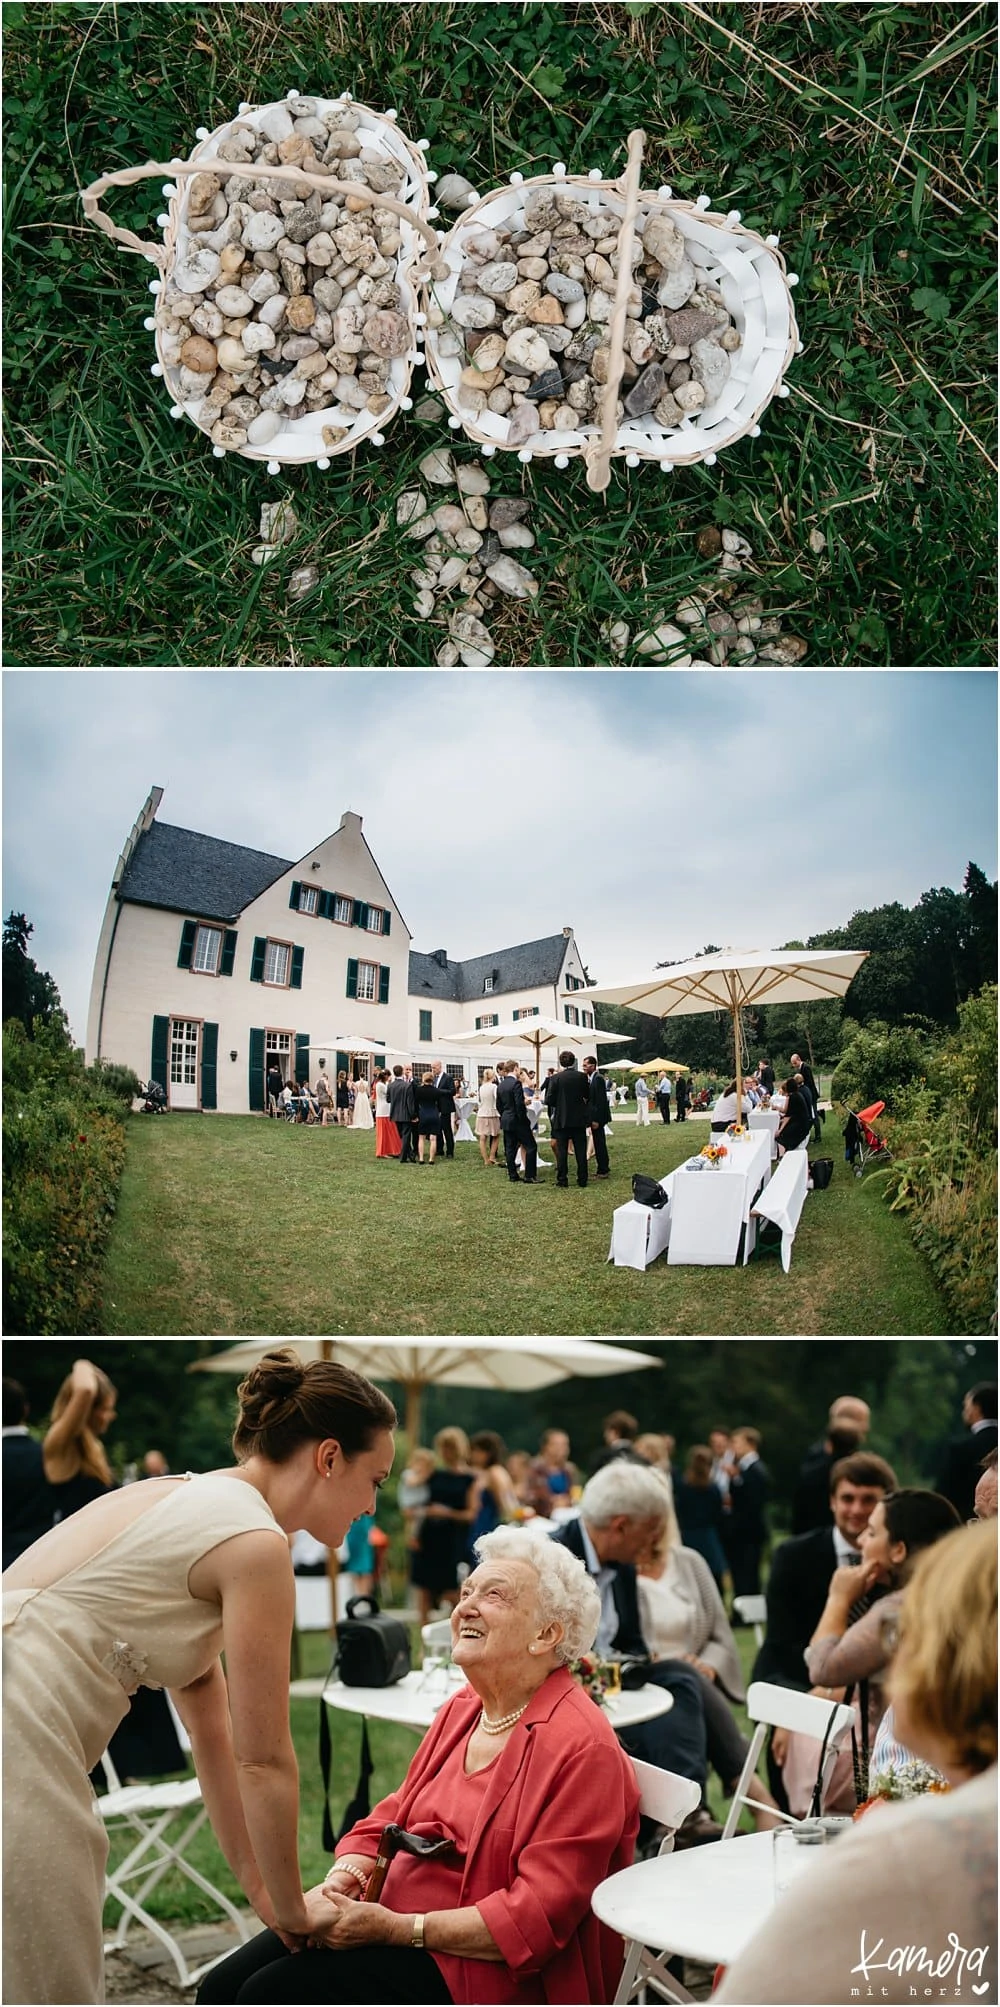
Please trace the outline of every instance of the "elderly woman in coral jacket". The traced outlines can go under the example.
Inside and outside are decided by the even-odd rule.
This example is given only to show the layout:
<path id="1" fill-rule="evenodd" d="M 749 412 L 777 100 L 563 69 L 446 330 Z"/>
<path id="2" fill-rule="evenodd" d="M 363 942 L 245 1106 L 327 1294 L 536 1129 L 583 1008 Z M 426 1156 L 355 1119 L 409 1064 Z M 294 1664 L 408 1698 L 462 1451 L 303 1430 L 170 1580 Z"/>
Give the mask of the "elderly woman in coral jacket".
<path id="1" fill-rule="evenodd" d="M 341 1840 L 327 1881 L 306 1898 L 313 1932 L 309 1949 L 290 1957 L 277 1935 L 266 1931 L 214 1969 L 201 1984 L 199 2002 L 333 2002 L 586 2003 L 612 2000 L 622 1966 L 622 1942 L 592 1915 L 590 1896 L 600 1881 L 631 1862 L 639 1822 L 635 1776 L 606 1718 L 572 1678 L 567 1664 L 592 1646 L 600 1616 L 599 1595 L 578 1558 L 532 1529 L 505 1527 L 483 1536 L 452 1618 L 452 1653 L 469 1683 L 441 1708 L 399 1788 Z M 454 1841 L 451 1858 L 396 1853 L 377 1901 L 363 1901 L 383 1829 L 390 1821 L 425 1839 Z"/>

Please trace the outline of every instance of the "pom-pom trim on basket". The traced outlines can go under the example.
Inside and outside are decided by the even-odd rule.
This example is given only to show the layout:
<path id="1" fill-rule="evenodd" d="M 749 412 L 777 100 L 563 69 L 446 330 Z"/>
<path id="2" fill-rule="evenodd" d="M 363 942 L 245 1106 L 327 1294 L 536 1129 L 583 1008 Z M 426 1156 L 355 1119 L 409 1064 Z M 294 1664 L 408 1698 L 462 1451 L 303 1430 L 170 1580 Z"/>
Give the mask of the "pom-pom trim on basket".
<path id="1" fill-rule="evenodd" d="M 717 286 L 742 340 L 733 355 L 729 379 L 718 398 L 674 427 L 662 427 L 653 416 L 615 418 L 622 382 L 622 347 L 631 274 L 631 259 L 619 257 L 619 280 L 611 320 L 611 362 L 599 420 L 560 433 L 540 427 L 515 447 L 507 447 L 508 418 L 488 411 L 471 416 L 458 397 L 463 358 L 441 355 L 438 327 L 428 326 L 426 345 L 429 376 L 448 408 L 451 429 L 461 429 L 484 450 L 517 451 L 519 459 L 552 458 L 560 468 L 582 454 L 588 465 L 588 485 L 598 492 L 608 484 L 611 457 L 624 457 L 629 467 L 653 459 L 664 472 L 672 467 L 715 462 L 718 453 L 744 436 L 758 436 L 760 417 L 773 396 L 789 394 L 782 377 L 793 355 L 802 352 L 789 289 L 796 275 L 787 276 L 776 238 L 764 239 L 742 226 L 737 212 L 713 213 L 707 195 L 692 202 L 675 200 L 668 188 L 645 194 L 638 189 L 644 134 L 629 136 L 629 165 L 619 180 L 602 179 L 598 171 L 573 176 L 557 172 L 528 179 L 518 174 L 464 211 L 441 244 L 441 258 L 448 268 L 448 279 L 430 281 L 431 299 L 445 325 L 456 296 L 467 237 L 509 221 L 523 212 L 525 198 L 537 190 L 574 191 L 591 210 L 611 207 L 620 211 L 619 252 L 626 251 L 653 214 L 667 214 L 686 237 L 686 251 L 702 282 Z"/>

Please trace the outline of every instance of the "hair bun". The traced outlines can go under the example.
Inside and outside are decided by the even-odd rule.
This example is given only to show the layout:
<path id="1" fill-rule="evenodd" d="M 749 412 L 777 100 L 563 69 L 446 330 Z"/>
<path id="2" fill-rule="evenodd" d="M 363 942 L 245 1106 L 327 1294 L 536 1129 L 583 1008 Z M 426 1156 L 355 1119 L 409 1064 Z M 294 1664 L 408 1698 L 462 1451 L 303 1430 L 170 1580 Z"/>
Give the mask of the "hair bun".
<path id="1" fill-rule="evenodd" d="M 238 1388 L 240 1416 L 243 1423 L 254 1430 L 281 1423 L 290 1416 L 297 1404 L 297 1397 L 305 1379 L 305 1368 L 298 1355 L 288 1348 L 282 1348 L 266 1354 L 249 1372 Z"/>

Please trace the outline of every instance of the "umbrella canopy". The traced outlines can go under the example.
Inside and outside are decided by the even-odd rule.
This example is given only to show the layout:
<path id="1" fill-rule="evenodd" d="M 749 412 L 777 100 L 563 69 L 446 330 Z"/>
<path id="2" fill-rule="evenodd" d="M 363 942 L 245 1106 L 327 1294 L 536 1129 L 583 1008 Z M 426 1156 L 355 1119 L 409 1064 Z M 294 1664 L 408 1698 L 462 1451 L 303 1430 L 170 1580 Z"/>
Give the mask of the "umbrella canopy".
<path id="1" fill-rule="evenodd" d="M 332 1358 L 374 1380 L 398 1381 L 406 1390 L 406 1431 L 411 1447 L 419 1440 L 423 1388 L 431 1384 L 526 1392 L 550 1386 L 566 1378 L 600 1376 L 660 1366 L 661 1360 L 625 1347 L 588 1340 L 515 1337 L 484 1340 L 470 1337 L 420 1341 L 348 1339 L 344 1340 L 317 1339 L 296 1341 L 293 1348 L 304 1363 L 319 1358 Z M 236 1342 L 226 1350 L 194 1363 L 189 1371 L 224 1371 L 243 1375 L 276 1345 L 257 1340 Z"/>
<path id="2" fill-rule="evenodd" d="M 643 1063 L 630 1063 L 631 1070 L 637 1073 L 644 1072 L 669 1072 L 678 1074 L 685 1073 L 688 1069 L 683 1065 L 663 1059 L 656 1059 Z"/>
<path id="3" fill-rule="evenodd" d="M 635 1070 L 635 1063 L 630 1060 L 620 1060 L 612 1062 L 608 1062 L 603 1066 L 602 1071 L 606 1072 L 612 1070 L 630 1071 Z"/>
<path id="4" fill-rule="evenodd" d="M 327 1041 L 310 1041 L 309 1050 L 328 1051 L 342 1051 L 359 1054 L 381 1054 L 386 1050 L 384 1042 L 376 1042 L 362 1035 L 347 1034 L 336 1036 Z"/>
<path id="5" fill-rule="evenodd" d="M 727 1010 L 732 1017 L 738 1108 L 742 1099 L 741 1013 L 748 1006 L 811 1001 L 818 998 L 843 997 L 869 951 L 803 950 L 795 949 L 726 951 L 663 967 L 630 981 L 592 987 L 587 992 L 591 1000 L 632 1008 L 664 1019 L 714 1010 Z"/>
<path id="6" fill-rule="evenodd" d="M 535 1077 L 540 1082 L 542 1047 L 549 1045 L 575 1047 L 581 1046 L 594 1047 L 602 1044 L 632 1042 L 627 1035 L 605 1033 L 570 1024 L 556 1018 L 540 1014 L 516 1022 L 487 1029 L 474 1030 L 470 1033 L 446 1035 L 441 1042 L 461 1044 L 475 1043 L 510 1048 L 513 1056 L 526 1045 L 534 1048 L 536 1061 Z M 572 992 L 578 999 L 581 992 Z"/>

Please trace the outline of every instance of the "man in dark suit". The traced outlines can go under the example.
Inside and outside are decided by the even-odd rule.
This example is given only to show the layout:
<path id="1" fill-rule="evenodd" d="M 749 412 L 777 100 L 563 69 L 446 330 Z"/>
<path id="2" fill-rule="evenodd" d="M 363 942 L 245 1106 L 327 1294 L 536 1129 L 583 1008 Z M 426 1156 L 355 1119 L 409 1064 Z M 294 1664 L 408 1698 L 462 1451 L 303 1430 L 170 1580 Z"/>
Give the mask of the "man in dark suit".
<path id="1" fill-rule="evenodd" d="M 587 1077 L 577 1068 L 574 1054 L 568 1050 L 559 1054 L 560 1071 L 555 1076 L 547 1097 L 553 1146 L 557 1170 L 556 1185 L 563 1188 L 568 1187 L 568 1148 L 572 1144 L 576 1163 L 577 1185 L 582 1188 L 588 1184 L 587 1153 L 590 1091 Z"/>
<path id="2" fill-rule="evenodd" d="M 595 1657 L 650 1658 L 639 1615 L 635 1560 L 664 1521 L 668 1494 L 662 1476 L 647 1465 L 616 1459 L 588 1481 L 580 1500 L 580 1516 L 559 1528 L 551 1535 L 583 1561 L 601 1596 L 601 1619 L 593 1650 Z M 645 1681 L 669 1689 L 674 1701 L 670 1711 L 623 1734 L 620 1739 L 629 1754 L 706 1785 L 707 1763 L 704 1711 L 695 1670 L 678 1659 L 653 1660 L 643 1671 Z M 717 1837 L 719 1830 L 706 1812 L 696 1812 L 686 1824 L 686 1840 Z"/>
<path id="3" fill-rule="evenodd" d="M 877 1503 L 898 1485 L 894 1470 L 881 1457 L 859 1451 L 833 1466 L 830 1495 L 832 1523 L 783 1542 L 774 1554 L 767 1586 L 767 1631 L 753 1667 L 752 1678 L 808 1691 L 809 1679 L 803 1655 L 825 1605 L 830 1578 L 836 1567 L 860 1560 L 859 1539 Z"/>
<path id="4" fill-rule="evenodd" d="M 606 1083 L 599 1071 L 597 1058 L 589 1055 L 583 1060 L 583 1069 L 589 1089 L 588 1119 L 594 1142 L 596 1169 L 595 1175 L 600 1178 L 608 1177 L 610 1169 L 605 1126 L 611 1122 L 611 1113 Z"/>
<path id="5" fill-rule="evenodd" d="M 945 1464 L 936 1488 L 940 1494 L 948 1498 L 964 1521 L 971 1517 L 974 1509 L 974 1496 L 983 1460 L 990 1450 L 997 1448 L 997 1386 L 989 1383 L 979 1383 L 968 1391 L 963 1399 L 962 1417 L 967 1433 L 949 1443 Z"/>
<path id="6" fill-rule="evenodd" d="M 857 1397 L 837 1397 L 830 1405 L 826 1436 L 809 1447 L 801 1465 L 793 1497 L 792 1534 L 796 1535 L 831 1524 L 829 1475 L 833 1464 L 863 1446 L 870 1430 L 870 1410 L 867 1403 Z"/>
<path id="7" fill-rule="evenodd" d="M 537 1147 L 528 1117 L 522 1085 L 518 1076 L 516 1062 L 508 1060 L 498 1070 L 497 1105 L 503 1139 L 508 1178 L 512 1182 L 537 1183 Z M 523 1180 L 517 1169 L 517 1152 L 521 1146 L 525 1152 L 525 1170 Z"/>
<path id="8" fill-rule="evenodd" d="M 813 1123 L 817 1142 L 822 1141 L 822 1124 L 824 1119 L 819 1110 L 819 1094 L 814 1074 L 808 1062 L 804 1062 L 799 1054 L 793 1054 L 790 1063 L 792 1072 L 801 1074 L 807 1097 L 811 1103 Z"/>
<path id="9" fill-rule="evenodd" d="M 438 1139 L 438 1149 L 443 1151 L 450 1158 L 454 1158 L 455 1138 L 455 1105 L 456 1087 L 453 1077 L 442 1067 L 434 1083 L 439 1098 L 440 1116 Z"/>
<path id="10" fill-rule="evenodd" d="M 32 1438 L 27 1427 L 28 1403 L 23 1389 L 17 1381 L 4 1377 L 2 1407 L 2 1497 L 3 1511 L 2 1564 L 4 1571 L 53 1525 L 54 1496 L 45 1476 L 41 1445 Z"/>
<path id="11" fill-rule="evenodd" d="M 402 1066 L 398 1064 L 393 1067 L 393 1077 L 388 1088 L 388 1100 L 391 1119 L 395 1122 L 401 1138 L 400 1161 L 404 1163 L 416 1161 L 415 1141 L 416 1103 L 412 1079 L 406 1076 Z"/>
<path id="12" fill-rule="evenodd" d="M 742 1426 L 732 1431 L 732 1450 L 734 1465 L 730 1480 L 730 1512 L 726 1537 L 726 1551 L 732 1577 L 734 1595 L 760 1594 L 760 1562 L 767 1535 L 766 1503 L 770 1490 L 770 1475 L 760 1457 L 761 1434 L 754 1427 Z"/>

